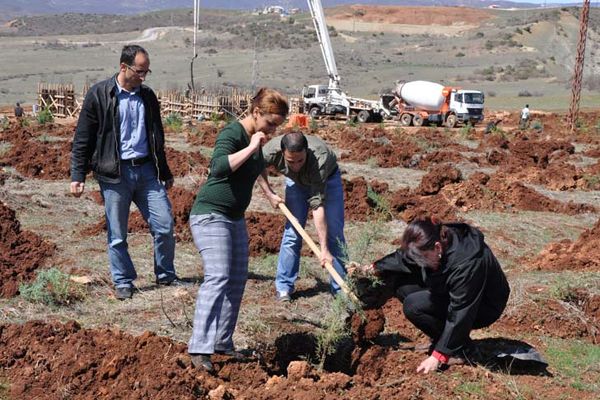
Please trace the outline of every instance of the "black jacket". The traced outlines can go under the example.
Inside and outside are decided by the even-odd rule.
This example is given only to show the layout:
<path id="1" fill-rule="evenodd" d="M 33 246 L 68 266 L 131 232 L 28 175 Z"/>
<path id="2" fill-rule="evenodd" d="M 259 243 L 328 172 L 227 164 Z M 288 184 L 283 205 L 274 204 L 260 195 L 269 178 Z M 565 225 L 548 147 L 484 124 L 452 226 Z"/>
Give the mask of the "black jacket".
<path id="1" fill-rule="evenodd" d="M 450 230 L 452 241 L 443 258 L 441 268 L 437 271 L 419 267 L 400 249 L 383 258 L 375 263 L 376 269 L 396 272 L 402 275 L 420 277 L 422 283 L 436 296 L 440 296 L 448 301 L 447 317 L 443 333 L 434 345 L 435 349 L 444 354 L 453 354 L 466 343 L 481 304 L 485 304 L 496 312 L 496 320 L 501 315 L 506 305 L 510 291 L 508 283 L 499 263 L 484 240 L 484 235 L 477 229 L 465 224 L 445 224 Z"/>
<path id="2" fill-rule="evenodd" d="M 71 181 L 84 182 L 86 174 L 92 169 L 96 180 L 111 183 L 118 183 L 120 179 L 120 122 L 116 81 L 116 75 L 92 86 L 86 95 L 79 118 L 73 142 L 71 161 Z M 173 178 L 167 163 L 164 148 L 164 133 L 160 113 L 160 107 L 155 94 L 149 87 L 142 85 L 139 92 L 145 107 L 145 122 L 150 153 L 160 181 L 165 181 Z"/>

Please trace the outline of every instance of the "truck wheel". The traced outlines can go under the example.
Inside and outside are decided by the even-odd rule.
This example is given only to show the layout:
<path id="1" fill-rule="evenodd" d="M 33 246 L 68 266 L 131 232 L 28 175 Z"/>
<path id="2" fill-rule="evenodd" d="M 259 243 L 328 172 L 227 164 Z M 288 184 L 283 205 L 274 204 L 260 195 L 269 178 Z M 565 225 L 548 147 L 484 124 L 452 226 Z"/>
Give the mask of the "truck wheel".
<path id="1" fill-rule="evenodd" d="M 309 116 L 314 119 L 318 118 L 318 117 L 321 113 L 320 108 L 316 106 L 314 107 L 312 107 L 309 112 Z"/>
<path id="2" fill-rule="evenodd" d="M 361 123 L 365 123 L 368 122 L 371 116 L 370 112 L 366 110 L 362 110 L 358 113 L 357 117 L 357 121 Z"/>
<path id="3" fill-rule="evenodd" d="M 419 114 L 415 114 L 413 117 L 413 125 L 418 127 L 422 126 L 424 121 L 422 116 Z"/>
<path id="4" fill-rule="evenodd" d="M 405 113 L 403 114 L 402 114 L 400 118 L 400 122 L 402 126 L 410 126 L 412 121 L 412 117 L 411 114 Z"/>
<path id="5" fill-rule="evenodd" d="M 446 122 L 445 124 L 447 128 L 453 128 L 456 126 L 457 122 L 457 118 L 455 114 L 451 114 L 446 118 Z"/>

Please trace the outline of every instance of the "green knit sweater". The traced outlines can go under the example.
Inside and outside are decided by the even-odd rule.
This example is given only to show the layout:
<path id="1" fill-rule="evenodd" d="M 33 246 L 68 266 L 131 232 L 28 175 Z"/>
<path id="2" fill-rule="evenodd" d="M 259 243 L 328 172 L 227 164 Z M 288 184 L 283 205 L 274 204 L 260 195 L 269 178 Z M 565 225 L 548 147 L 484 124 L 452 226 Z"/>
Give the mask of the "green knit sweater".
<path id="1" fill-rule="evenodd" d="M 255 153 L 234 172 L 230 168 L 228 156 L 245 148 L 249 145 L 249 138 L 243 126 L 238 122 L 233 122 L 222 130 L 217 138 L 211 162 L 209 175 L 207 181 L 201 186 L 191 210 L 191 215 L 199 215 L 213 212 L 224 215 L 234 220 L 243 218 L 244 213 L 250 202 L 254 184 L 260 173 L 264 170 L 265 166 L 262 150 Z"/>

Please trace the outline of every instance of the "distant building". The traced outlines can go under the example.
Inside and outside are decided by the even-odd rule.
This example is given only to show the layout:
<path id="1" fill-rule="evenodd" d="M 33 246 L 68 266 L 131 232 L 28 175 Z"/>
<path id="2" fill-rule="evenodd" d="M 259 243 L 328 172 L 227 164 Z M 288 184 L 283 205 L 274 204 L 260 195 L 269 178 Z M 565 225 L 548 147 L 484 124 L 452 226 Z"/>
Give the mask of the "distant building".
<path id="1" fill-rule="evenodd" d="M 286 13 L 285 10 L 285 8 L 281 6 L 268 6 L 264 8 L 263 13 L 264 14 L 277 14 L 282 15 Z"/>
<path id="2" fill-rule="evenodd" d="M 496 4 L 492 4 L 488 6 L 488 8 L 493 9 L 501 8 L 500 7 L 500 6 Z"/>

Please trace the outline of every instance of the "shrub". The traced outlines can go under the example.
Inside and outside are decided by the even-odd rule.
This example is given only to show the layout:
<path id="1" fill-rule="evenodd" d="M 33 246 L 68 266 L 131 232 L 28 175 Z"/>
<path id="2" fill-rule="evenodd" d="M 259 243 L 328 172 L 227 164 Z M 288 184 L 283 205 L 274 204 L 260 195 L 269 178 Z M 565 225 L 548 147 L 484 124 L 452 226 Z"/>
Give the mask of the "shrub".
<path id="1" fill-rule="evenodd" d="M 84 289 L 71 281 L 69 275 L 55 268 L 52 268 L 38 272 L 36 279 L 32 284 L 21 284 L 19 288 L 20 295 L 26 300 L 33 303 L 40 303 L 52 306 L 66 305 L 84 298 Z"/>
<path id="2" fill-rule="evenodd" d="M 53 116 L 49 108 L 44 108 L 44 109 L 40 111 L 37 115 L 37 120 L 40 125 L 46 125 L 44 124 L 49 123 L 53 122 Z"/>
<path id="3" fill-rule="evenodd" d="M 532 95 L 529 91 L 525 90 L 523 90 L 518 92 L 518 97 L 531 97 Z"/>
<path id="4" fill-rule="evenodd" d="M 331 304 L 331 308 L 322 322 L 323 329 L 316 334 L 317 342 L 317 356 L 319 360 L 319 369 L 322 370 L 327 356 L 334 353 L 338 344 L 344 339 L 348 338 L 350 334 L 348 327 L 345 322 L 347 311 L 348 301 L 346 296 L 338 295 Z"/>
<path id="5" fill-rule="evenodd" d="M 183 122 L 180 115 L 177 113 L 173 113 L 172 111 L 165 119 L 165 126 L 171 129 L 172 131 L 177 132 L 181 132 L 182 126 L 183 126 Z"/>
<path id="6" fill-rule="evenodd" d="M 457 57 L 464 57 L 465 55 L 464 53 L 460 52 L 459 52 L 454 56 Z"/>
<path id="7" fill-rule="evenodd" d="M 532 122 L 530 128 L 537 131 L 542 131 L 543 129 L 543 125 L 541 121 L 539 120 L 535 120 L 533 121 Z"/>

